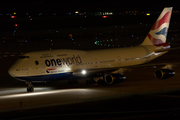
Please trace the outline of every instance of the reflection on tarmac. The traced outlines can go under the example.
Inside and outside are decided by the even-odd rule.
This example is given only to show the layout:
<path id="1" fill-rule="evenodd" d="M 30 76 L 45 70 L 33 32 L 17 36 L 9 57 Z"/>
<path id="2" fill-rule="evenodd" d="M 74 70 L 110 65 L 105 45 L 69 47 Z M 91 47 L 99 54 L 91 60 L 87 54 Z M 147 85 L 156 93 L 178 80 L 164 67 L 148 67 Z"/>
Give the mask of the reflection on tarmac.
<path id="1" fill-rule="evenodd" d="M 135 73 L 137 73 L 137 71 L 133 73 L 129 73 L 129 77 L 130 76 L 128 80 L 111 86 L 94 86 L 92 85 L 87 87 L 87 85 L 81 85 L 81 87 L 73 86 L 70 88 L 62 88 L 44 87 L 33 87 L 35 88 L 35 92 L 29 93 L 26 92 L 26 87 L 14 88 L 9 88 L 1 89 L 0 98 L 0 111 L 4 111 L 15 110 L 19 109 L 21 107 L 24 109 L 40 108 L 42 107 L 55 106 L 79 103 L 90 101 L 97 101 L 102 100 L 119 98 L 136 95 L 139 94 L 156 94 L 170 92 L 179 90 L 180 82 L 177 78 L 179 76 L 177 76 L 172 79 L 163 81 L 155 79 L 151 79 L 155 77 L 152 77 L 146 78 L 146 76 L 142 76 L 134 78 Z M 151 69 L 147 69 L 146 72 L 148 74 Z"/>
<path id="2" fill-rule="evenodd" d="M 2 96 L 6 96 L 15 94 L 19 94 L 28 93 L 24 90 L 27 88 L 23 87 L 25 88 L 14 88 L 0 89 L 1 90 L 0 95 L 0 99 L 4 97 Z M 38 87 L 40 88 L 36 87 L 35 89 L 37 92 L 44 91 L 48 91 L 53 89 L 49 87 Z"/>

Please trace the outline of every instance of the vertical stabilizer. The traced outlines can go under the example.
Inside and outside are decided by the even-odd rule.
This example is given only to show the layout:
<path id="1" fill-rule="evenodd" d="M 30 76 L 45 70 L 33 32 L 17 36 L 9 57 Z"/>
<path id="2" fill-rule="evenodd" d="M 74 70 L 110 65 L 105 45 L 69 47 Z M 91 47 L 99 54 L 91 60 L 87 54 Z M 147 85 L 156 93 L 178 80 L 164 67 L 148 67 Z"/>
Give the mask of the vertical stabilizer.
<path id="1" fill-rule="evenodd" d="M 164 8 L 160 15 L 153 26 L 150 31 L 141 45 L 149 45 L 162 46 L 166 47 L 169 46 L 170 48 L 169 44 L 166 43 L 166 40 L 169 27 L 170 20 L 172 12 L 173 7 L 172 9 L 172 7 L 168 7 Z"/>

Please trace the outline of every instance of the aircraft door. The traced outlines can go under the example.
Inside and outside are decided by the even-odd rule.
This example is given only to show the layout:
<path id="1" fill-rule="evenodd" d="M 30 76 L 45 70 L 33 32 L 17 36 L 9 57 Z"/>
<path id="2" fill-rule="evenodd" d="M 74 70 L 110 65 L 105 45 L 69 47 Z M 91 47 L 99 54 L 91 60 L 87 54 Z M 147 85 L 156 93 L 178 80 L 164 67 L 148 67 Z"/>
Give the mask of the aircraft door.
<path id="1" fill-rule="evenodd" d="M 37 60 L 35 62 L 35 66 L 36 74 L 40 74 L 45 73 L 45 67 L 46 69 L 45 65 L 44 65 Z"/>

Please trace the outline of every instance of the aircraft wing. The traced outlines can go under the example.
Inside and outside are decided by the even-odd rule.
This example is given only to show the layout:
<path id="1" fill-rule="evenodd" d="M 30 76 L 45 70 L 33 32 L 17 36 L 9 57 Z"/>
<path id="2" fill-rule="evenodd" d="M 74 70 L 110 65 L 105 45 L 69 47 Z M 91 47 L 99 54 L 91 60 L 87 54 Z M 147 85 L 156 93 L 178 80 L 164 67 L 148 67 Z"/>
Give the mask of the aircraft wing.
<path id="1" fill-rule="evenodd" d="M 121 67 L 105 68 L 89 69 L 78 69 L 73 71 L 73 75 L 78 76 L 82 76 L 83 74 L 86 75 L 84 74 L 89 75 L 91 75 L 102 72 L 105 73 L 109 74 L 112 73 L 119 73 L 123 75 L 125 71 L 126 72 L 131 71 L 136 68 L 156 68 L 156 66 L 160 66 L 165 69 L 173 69 L 171 68 L 180 64 L 180 62 L 176 62 L 172 63 L 174 62 L 168 63 L 170 62 L 165 62 L 163 63 L 152 63 L 146 64 L 148 63 L 138 65 L 128 66 Z"/>

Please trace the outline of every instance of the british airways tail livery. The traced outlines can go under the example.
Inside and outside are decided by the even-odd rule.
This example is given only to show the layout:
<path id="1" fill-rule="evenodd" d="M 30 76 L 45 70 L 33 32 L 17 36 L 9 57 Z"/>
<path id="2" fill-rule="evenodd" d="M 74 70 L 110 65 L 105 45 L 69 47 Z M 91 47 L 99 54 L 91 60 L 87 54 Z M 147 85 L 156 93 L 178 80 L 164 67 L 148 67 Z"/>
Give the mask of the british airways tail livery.
<path id="1" fill-rule="evenodd" d="M 126 70 L 132 67 L 142 66 L 141 64 L 146 63 L 164 54 L 170 49 L 170 45 L 166 43 L 166 38 L 169 26 L 172 11 L 172 7 L 166 7 L 162 12 L 150 31 L 145 39 L 141 45 L 133 47 L 96 50 L 87 51 L 75 50 L 64 49 L 44 51 L 30 52 L 25 54 L 19 59 L 15 62 L 9 70 L 9 74 L 14 78 L 18 80 L 26 82 L 28 84 L 27 91 L 32 93 L 34 90 L 32 82 L 44 82 L 54 80 L 70 79 L 69 83 L 76 82 L 71 79 L 77 76 L 84 76 L 89 75 L 93 76 L 91 81 L 85 81 L 88 83 L 96 83 L 106 85 L 110 85 L 114 83 L 118 83 L 118 82 L 126 77 L 123 74 Z M 172 77 L 175 73 L 170 65 L 165 65 L 162 69 L 158 70 L 155 74 L 158 79 L 164 79 Z"/>

